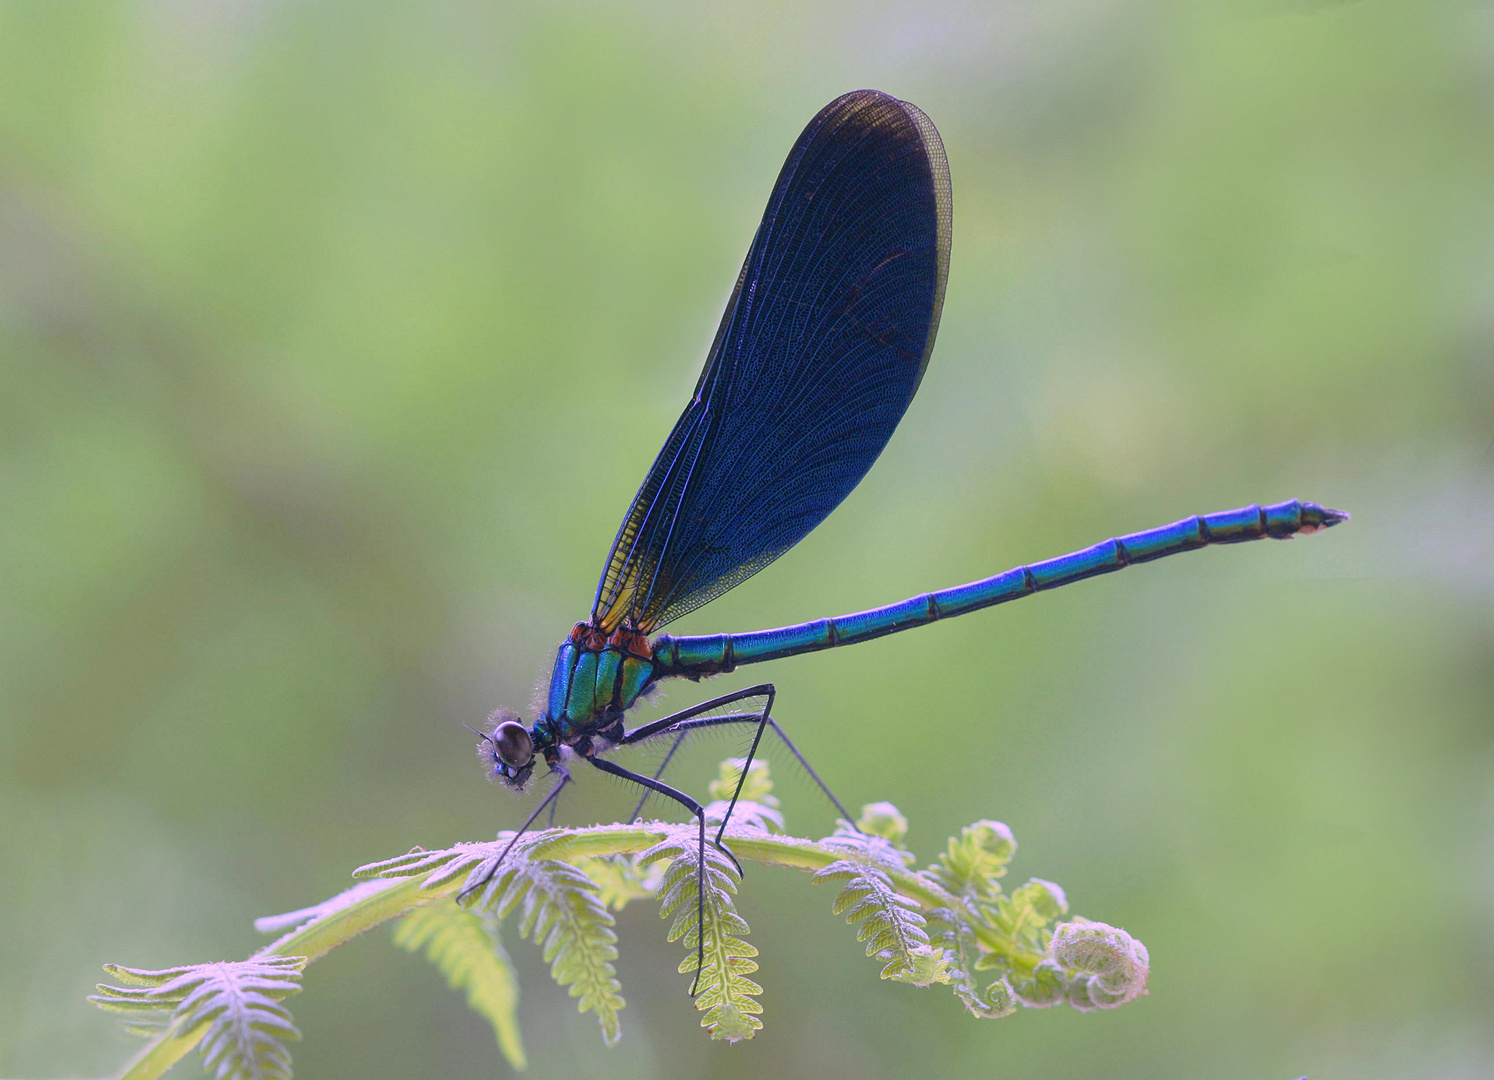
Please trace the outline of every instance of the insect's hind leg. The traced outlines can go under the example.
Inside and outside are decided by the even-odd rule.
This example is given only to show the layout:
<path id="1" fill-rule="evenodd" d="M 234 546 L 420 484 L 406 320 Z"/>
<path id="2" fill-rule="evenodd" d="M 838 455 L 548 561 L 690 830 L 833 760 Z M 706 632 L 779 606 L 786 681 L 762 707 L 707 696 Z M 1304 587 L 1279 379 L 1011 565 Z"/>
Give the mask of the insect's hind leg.
<path id="1" fill-rule="evenodd" d="M 770 722 L 772 709 L 776 696 L 776 688 L 771 684 L 764 684 L 767 688 L 767 700 L 763 708 L 754 733 L 751 745 L 739 773 L 738 780 L 726 812 L 718 829 L 714 842 L 719 849 L 722 845 L 722 836 L 738 801 L 751 765 L 755 757 L 765 726 Z"/>
<path id="2" fill-rule="evenodd" d="M 765 727 L 771 727 L 843 819 L 854 826 L 854 819 L 770 714 L 776 691 L 772 684 L 761 684 L 639 728 L 625 735 L 620 744 L 625 745 L 653 736 L 675 733 L 675 741 L 663 764 L 667 762 L 689 731 L 730 724 L 752 723 L 757 727 L 728 809 L 714 841 L 717 847 L 729 853 L 720 841 L 744 786 L 748 768 L 755 756 Z M 699 712 L 751 696 L 765 696 L 768 700 L 761 712 L 708 717 L 698 717 Z"/>
<path id="3" fill-rule="evenodd" d="M 855 827 L 855 820 L 822 780 L 803 755 L 770 715 L 765 718 L 767 726 L 771 727 L 809 776 L 839 813 L 843 820 Z"/>
<path id="4" fill-rule="evenodd" d="M 674 740 L 672 744 L 653 774 L 653 779 L 659 780 L 684 741 L 685 733 L 681 732 Z M 652 793 L 651 789 L 645 788 L 642 796 L 628 820 L 629 824 L 635 823 L 641 816 L 647 800 Z"/>
<path id="5" fill-rule="evenodd" d="M 655 736 L 668 733 L 705 713 L 717 708 L 754 697 L 767 697 L 770 705 L 776 692 L 774 684 L 759 684 L 699 703 L 686 709 L 640 726 L 624 734 L 618 745 L 631 745 Z M 748 714 L 755 722 L 761 715 L 755 710 Z M 771 707 L 762 709 L 762 714 L 768 714 Z"/>
<path id="6" fill-rule="evenodd" d="M 760 684 L 708 700 L 644 725 L 625 734 L 618 745 L 632 745 L 653 737 L 677 732 L 673 743 L 654 772 L 653 779 L 659 780 L 682 744 L 686 732 L 693 726 L 706 727 L 725 722 L 759 722 L 761 717 L 769 715 L 775 689 L 772 684 Z M 768 703 L 761 711 L 714 718 L 715 724 L 692 725 L 688 722 L 709 711 L 755 697 L 768 697 Z M 630 823 L 638 819 L 651 792 L 646 788 L 630 819 Z M 715 845 L 726 854 L 732 855 L 719 841 L 719 834 Z"/>

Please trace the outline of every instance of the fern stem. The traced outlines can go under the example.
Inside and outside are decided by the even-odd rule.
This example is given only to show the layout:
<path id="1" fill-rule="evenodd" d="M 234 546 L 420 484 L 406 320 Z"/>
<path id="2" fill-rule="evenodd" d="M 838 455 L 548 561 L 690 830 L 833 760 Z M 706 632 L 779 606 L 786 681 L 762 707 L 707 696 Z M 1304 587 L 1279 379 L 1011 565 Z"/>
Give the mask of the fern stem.
<path id="1" fill-rule="evenodd" d="M 856 854 L 843 850 L 826 848 L 817 842 L 782 836 L 766 836 L 756 833 L 746 836 L 728 833 L 733 851 L 750 860 L 813 872 L 823 869 L 836 862 L 857 858 Z M 910 872 L 867 861 L 885 871 L 898 887 L 898 891 L 926 907 L 960 907 L 962 902 L 952 894 Z"/>
<path id="2" fill-rule="evenodd" d="M 631 825 L 614 825 L 556 831 L 558 835 L 553 839 L 540 841 L 531 848 L 531 858 L 552 858 L 570 861 L 585 857 L 635 854 L 662 841 L 669 834 L 649 823 Z"/>
<path id="3" fill-rule="evenodd" d="M 311 962 L 354 937 L 386 921 L 427 903 L 446 892 L 456 892 L 455 888 L 441 892 L 421 893 L 419 878 L 397 879 L 390 887 L 353 903 L 327 917 L 315 919 L 257 951 L 253 956 L 304 956 Z"/>
<path id="4" fill-rule="evenodd" d="M 152 1039 L 126 1067 L 120 1075 L 120 1080 L 156 1080 L 197 1046 L 206 1034 L 209 1024 L 205 1022 L 192 1027 L 189 1031 L 179 1032 L 174 1025 Z"/>

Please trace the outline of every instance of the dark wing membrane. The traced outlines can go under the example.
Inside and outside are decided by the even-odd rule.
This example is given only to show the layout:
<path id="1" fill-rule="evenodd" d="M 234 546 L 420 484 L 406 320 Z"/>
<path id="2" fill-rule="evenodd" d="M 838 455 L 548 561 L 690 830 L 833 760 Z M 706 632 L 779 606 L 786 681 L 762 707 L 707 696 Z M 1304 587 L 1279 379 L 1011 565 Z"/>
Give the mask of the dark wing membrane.
<path id="1" fill-rule="evenodd" d="M 947 162 L 937 131 L 920 109 L 876 91 L 856 91 L 826 105 L 800 136 L 780 173 L 691 401 L 669 436 L 622 524 L 599 586 L 591 620 L 610 632 L 627 620 L 647 633 L 720 595 L 769 564 L 815 528 L 858 484 L 886 444 L 917 389 L 934 342 L 947 275 L 952 207 Z"/>

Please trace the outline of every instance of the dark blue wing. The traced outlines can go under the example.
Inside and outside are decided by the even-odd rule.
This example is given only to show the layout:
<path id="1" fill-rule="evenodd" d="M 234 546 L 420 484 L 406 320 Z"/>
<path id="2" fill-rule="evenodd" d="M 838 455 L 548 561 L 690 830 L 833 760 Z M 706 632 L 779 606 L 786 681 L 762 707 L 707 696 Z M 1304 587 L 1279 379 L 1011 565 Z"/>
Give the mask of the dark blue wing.
<path id="1" fill-rule="evenodd" d="M 934 341 L 947 274 L 952 209 L 947 162 L 936 128 L 919 109 L 874 90 L 846 94 L 821 110 L 796 142 L 778 178 L 692 398 L 648 474 L 619 531 L 593 605 L 592 623 L 610 631 L 627 621 L 648 633 L 728 590 L 769 564 L 819 524 L 861 480 L 887 442 L 916 391 Z"/>

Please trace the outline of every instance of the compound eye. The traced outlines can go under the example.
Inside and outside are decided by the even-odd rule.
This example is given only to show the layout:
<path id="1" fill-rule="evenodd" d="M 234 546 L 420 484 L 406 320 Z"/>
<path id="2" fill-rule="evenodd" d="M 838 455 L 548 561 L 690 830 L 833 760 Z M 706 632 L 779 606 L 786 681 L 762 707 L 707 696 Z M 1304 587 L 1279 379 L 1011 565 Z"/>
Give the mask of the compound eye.
<path id="1" fill-rule="evenodd" d="M 497 726 L 491 737 L 499 760 L 505 765 L 514 769 L 522 768 L 533 760 L 533 741 L 528 731 L 521 723 L 514 721 L 505 721 Z"/>

